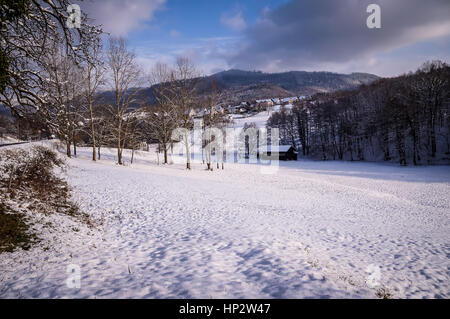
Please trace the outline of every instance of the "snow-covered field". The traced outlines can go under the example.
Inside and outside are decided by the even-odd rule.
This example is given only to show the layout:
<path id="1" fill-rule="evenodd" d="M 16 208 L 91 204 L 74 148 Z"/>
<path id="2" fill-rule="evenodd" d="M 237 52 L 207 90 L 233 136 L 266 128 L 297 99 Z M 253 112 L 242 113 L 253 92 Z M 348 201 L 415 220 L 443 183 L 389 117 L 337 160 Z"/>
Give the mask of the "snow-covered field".
<path id="1" fill-rule="evenodd" d="M 376 298 L 388 294 L 395 298 L 450 298 L 450 223 L 450 167 L 422 167 L 418 168 L 368 163 L 322 162 L 303 161 L 283 163 L 277 174 L 263 175 L 257 165 L 227 164 L 225 170 L 205 171 L 201 164 L 193 164 L 193 171 L 186 171 L 183 164 L 157 166 L 154 153 L 139 153 L 135 164 L 121 167 L 114 164 L 114 151 L 105 151 L 102 162 L 92 163 L 89 159 L 89 149 L 79 149 L 80 157 L 69 161 L 68 180 L 74 188 L 75 199 L 94 220 L 103 222 L 95 229 L 90 229 L 64 216 L 42 216 L 44 221 L 50 220 L 57 226 L 41 228 L 45 240 L 27 252 L 19 251 L 0 255 L 0 298 L 238 298 Z M 68 265 L 79 265 L 81 272 L 81 289 L 70 288 L 66 285 Z"/>

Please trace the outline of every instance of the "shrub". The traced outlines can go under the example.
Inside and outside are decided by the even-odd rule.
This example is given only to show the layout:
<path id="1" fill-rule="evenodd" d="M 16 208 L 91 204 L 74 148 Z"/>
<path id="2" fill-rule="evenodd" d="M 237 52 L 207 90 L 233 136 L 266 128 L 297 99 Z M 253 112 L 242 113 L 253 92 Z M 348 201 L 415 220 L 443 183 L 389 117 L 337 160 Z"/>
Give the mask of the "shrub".
<path id="1" fill-rule="evenodd" d="M 0 176 L 2 176 L 2 186 L 9 190 L 14 189 L 29 189 L 40 193 L 47 192 L 51 192 L 55 191 L 55 187 L 65 186 L 65 182 L 55 174 L 54 170 L 56 167 L 64 169 L 65 165 L 63 160 L 59 158 L 57 154 L 48 148 L 41 146 L 35 146 L 30 150 L 18 149 L 6 150 L 0 154 Z"/>
<path id="2" fill-rule="evenodd" d="M 32 233 L 30 232 L 29 227 L 25 222 L 25 215 L 16 213 L 11 213 L 12 209 L 2 202 L 0 202 L 0 253 L 7 252 L 12 252 L 17 246 L 25 250 L 29 249 L 33 243 L 37 241 L 37 237 Z"/>
<path id="3" fill-rule="evenodd" d="M 58 174 L 57 169 L 63 172 L 66 167 L 65 162 L 59 157 L 57 153 L 43 146 L 35 146 L 29 149 L 9 149 L 0 151 L 0 191 L 2 195 L 2 201 L 0 242 L 10 248 L 14 243 L 20 247 L 29 247 L 19 244 L 22 242 L 27 243 L 27 229 L 24 216 L 12 210 L 11 207 L 18 207 L 32 214 L 37 212 L 44 214 L 60 213 L 78 218 L 91 225 L 88 216 L 80 211 L 77 205 L 71 201 L 70 188 L 65 180 Z"/>

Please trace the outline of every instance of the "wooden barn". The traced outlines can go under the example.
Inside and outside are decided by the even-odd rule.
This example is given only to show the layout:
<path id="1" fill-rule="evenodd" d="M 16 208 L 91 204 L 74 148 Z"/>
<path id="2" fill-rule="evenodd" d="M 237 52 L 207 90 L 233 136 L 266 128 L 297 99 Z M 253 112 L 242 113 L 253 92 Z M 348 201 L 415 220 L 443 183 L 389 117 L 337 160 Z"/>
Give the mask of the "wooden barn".
<path id="1" fill-rule="evenodd" d="M 286 161 L 294 160 L 295 162 L 298 158 L 298 153 L 294 146 L 288 145 L 279 145 L 278 150 L 274 150 L 272 151 L 270 147 L 267 148 L 267 152 L 263 151 L 258 152 L 258 158 L 265 159 L 271 159 L 268 157 L 272 157 L 272 158 L 277 156 L 279 160 Z"/>

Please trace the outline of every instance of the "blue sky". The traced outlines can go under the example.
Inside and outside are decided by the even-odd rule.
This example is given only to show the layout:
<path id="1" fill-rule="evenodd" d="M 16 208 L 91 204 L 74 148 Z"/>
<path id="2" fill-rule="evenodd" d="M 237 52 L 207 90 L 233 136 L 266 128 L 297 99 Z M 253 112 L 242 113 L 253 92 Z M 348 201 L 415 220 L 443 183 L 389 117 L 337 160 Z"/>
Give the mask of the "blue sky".
<path id="1" fill-rule="evenodd" d="M 87 0 L 80 6 L 112 35 L 127 38 L 130 48 L 136 52 L 139 62 L 148 69 L 157 62 L 173 63 L 177 56 L 189 56 L 204 74 L 210 74 L 224 69 L 235 68 L 273 72 L 293 70 L 348 72 L 368 72 L 384 76 L 392 76 L 415 69 L 426 60 L 439 59 L 449 62 L 450 42 L 450 1 L 446 0 L 338 0 L 255 0 L 235 1 L 213 0 Z M 364 25 L 367 18 L 366 6 L 374 2 L 381 6 L 382 29 L 370 30 Z"/>
<path id="2" fill-rule="evenodd" d="M 244 16 L 246 22 L 250 24 L 255 22 L 263 9 L 267 7 L 274 8 L 280 4 L 286 2 L 286 0 L 277 0 L 263 1 L 259 0 L 237 1 L 203 0 L 168 0 L 151 22 L 146 22 L 149 26 L 150 34 L 144 31 L 138 32 L 133 32 L 132 39 L 138 41 L 153 38 L 163 42 L 170 36 L 170 31 L 175 30 L 186 40 L 200 38 L 206 38 L 235 36 L 237 32 L 235 32 L 221 22 L 222 16 L 234 16 L 241 12 Z"/>
<path id="3" fill-rule="evenodd" d="M 162 60 L 169 63 L 178 55 L 196 55 L 197 51 L 207 51 L 209 47 L 220 48 L 232 46 L 242 38 L 242 27 L 255 23 L 264 9 L 275 8 L 288 0 L 277 0 L 263 1 L 259 0 L 237 1 L 197 0 L 193 1 L 185 0 L 169 0 L 157 11 L 153 19 L 142 24 L 142 29 L 132 31 L 128 36 L 129 45 L 136 50 L 137 54 L 149 65 L 155 60 Z M 202 65 L 205 73 L 211 73 L 228 68 L 227 64 L 210 57 L 206 60 L 197 57 Z"/>

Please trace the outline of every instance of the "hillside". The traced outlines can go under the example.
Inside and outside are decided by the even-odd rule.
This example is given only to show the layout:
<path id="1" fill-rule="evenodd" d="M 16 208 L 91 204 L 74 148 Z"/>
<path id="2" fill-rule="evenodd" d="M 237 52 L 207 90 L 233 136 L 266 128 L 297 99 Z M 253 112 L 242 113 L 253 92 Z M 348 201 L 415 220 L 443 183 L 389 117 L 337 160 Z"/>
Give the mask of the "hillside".
<path id="1" fill-rule="evenodd" d="M 327 92 L 339 90 L 345 90 L 355 88 L 363 84 L 368 84 L 379 78 L 371 74 L 362 73 L 342 74 L 327 72 L 317 72 L 295 71 L 280 73 L 265 73 L 257 71 L 255 72 L 236 70 L 229 70 L 212 75 L 210 78 L 216 78 L 219 83 L 226 88 L 231 88 L 252 85 L 270 85 L 275 86 L 290 92 L 290 95 L 308 95 L 320 92 Z M 263 98 L 263 96 L 258 96 L 257 98 Z"/>
<path id="2" fill-rule="evenodd" d="M 198 86 L 199 94 L 209 93 L 212 84 L 215 80 L 218 87 L 224 98 L 223 102 L 232 104 L 250 100 L 277 97 L 281 98 L 286 97 L 306 95 L 311 95 L 317 93 L 324 93 L 333 91 L 354 89 L 363 84 L 369 84 L 379 78 L 375 75 L 364 73 L 341 74 L 328 72 L 317 72 L 295 71 L 280 73 L 265 73 L 258 71 L 229 70 L 221 72 L 202 78 Z M 140 99 L 150 103 L 154 102 L 152 88 L 146 88 L 140 94 Z M 101 94 L 103 99 L 107 101 L 111 101 L 114 95 L 109 90 Z"/>

